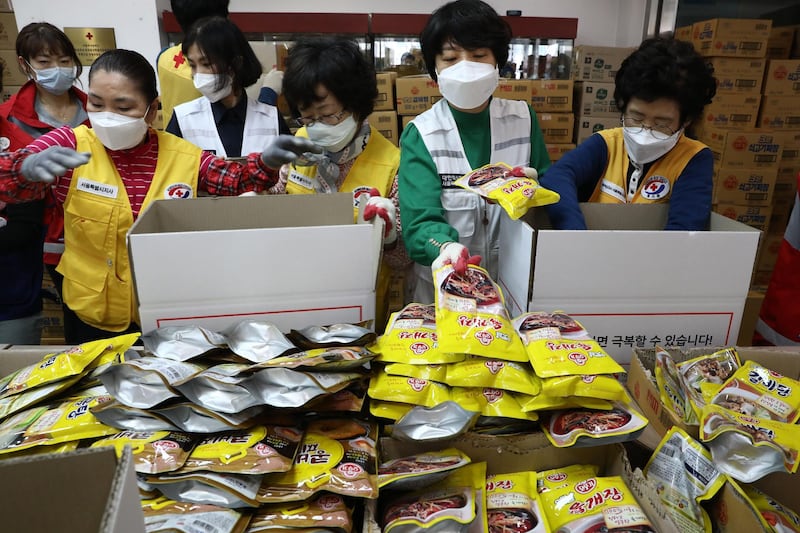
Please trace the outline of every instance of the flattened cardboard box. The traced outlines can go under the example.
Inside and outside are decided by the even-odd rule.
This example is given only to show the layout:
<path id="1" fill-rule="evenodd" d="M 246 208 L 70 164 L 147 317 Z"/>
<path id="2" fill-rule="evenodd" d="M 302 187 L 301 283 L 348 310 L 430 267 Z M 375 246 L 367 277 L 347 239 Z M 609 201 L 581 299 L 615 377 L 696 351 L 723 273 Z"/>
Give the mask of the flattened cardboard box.
<path id="1" fill-rule="evenodd" d="M 247 318 L 271 321 L 284 331 L 313 324 L 354 323 L 374 319 L 375 285 L 382 244 L 382 224 L 355 224 L 353 212 L 354 198 L 352 193 L 205 198 L 186 200 L 160 200 L 153 202 L 134 224 L 128 235 L 128 245 L 138 300 L 142 331 L 147 332 L 160 326 L 192 324 L 219 330 Z"/>
<path id="2" fill-rule="evenodd" d="M 535 210 L 519 221 L 502 220 L 499 239 L 501 252 L 498 280 L 505 295 L 510 314 L 515 317 L 525 311 L 552 311 L 560 309 L 581 321 L 588 331 L 616 360 L 625 365 L 630 362 L 632 345 L 651 346 L 680 339 L 687 345 L 714 345 L 734 342 L 737 337 L 758 246 L 759 231 L 712 212 L 710 231 L 663 231 L 669 206 L 665 204 L 639 205 L 618 205 L 591 203 L 580 205 L 589 229 L 582 231 L 552 230 L 544 210 Z"/>

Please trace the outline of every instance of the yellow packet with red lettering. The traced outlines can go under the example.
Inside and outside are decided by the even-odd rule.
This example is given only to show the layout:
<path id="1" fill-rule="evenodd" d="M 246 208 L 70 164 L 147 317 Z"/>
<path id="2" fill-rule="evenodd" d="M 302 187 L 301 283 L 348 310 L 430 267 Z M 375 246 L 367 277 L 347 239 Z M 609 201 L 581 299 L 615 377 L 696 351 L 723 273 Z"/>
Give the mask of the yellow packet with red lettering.
<path id="1" fill-rule="evenodd" d="M 467 265 L 466 270 L 463 274 L 456 273 L 454 265 L 448 264 L 434 272 L 436 316 L 436 324 L 439 335 L 439 348 L 447 352 L 465 353 L 495 359 L 510 361 L 527 362 L 528 358 L 520 340 L 513 328 L 505 308 L 503 296 L 499 286 L 491 280 L 486 269 L 473 265 Z"/>
<path id="2" fill-rule="evenodd" d="M 540 494 L 547 518 L 552 531 L 598 532 L 605 531 L 612 533 L 616 531 L 655 531 L 644 512 L 621 477 L 612 475 L 611 477 L 591 477 L 569 483 L 564 487 L 544 492 Z"/>
<path id="3" fill-rule="evenodd" d="M 527 212 L 529 208 L 552 204 L 558 202 L 560 198 L 559 194 L 555 192 L 540 186 L 535 176 L 526 175 L 521 167 L 512 167 L 505 163 L 488 164 L 470 172 L 455 180 L 455 185 L 475 193 L 483 197 L 497 202 L 507 213 L 512 220 L 517 220 Z"/>
<path id="4" fill-rule="evenodd" d="M 369 408 L 370 414 L 376 417 L 389 419 L 395 421 L 399 420 L 409 412 L 415 405 L 396 402 L 378 400 L 370 399 L 369 404 Z"/>
<path id="5" fill-rule="evenodd" d="M 593 446 L 635 440 L 648 424 L 648 420 L 631 406 L 617 402 L 611 410 L 602 410 L 579 408 L 559 411 L 552 413 L 547 424 L 543 426 L 543 431 L 550 442 L 556 447 L 585 446 Z"/>
<path id="6" fill-rule="evenodd" d="M 90 447 L 102 447 L 109 446 L 114 447 L 118 457 L 122 455 L 125 446 L 130 446 L 134 461 L 134 467 L 137 473 L 154 474 L 174 471 L 183 466 L 197 439 L 193 435 L 181 432 L 159 431 L 123 431 L 94 442 Z"/>
<path id="7" fill-rule="evenodd" d="M 400 363 L 392 363 L 384 366 L 384 372 L 389 375 L 410 377 L 442 383 L 446 384 L 447 368 L 448 365 L 435 364 L 425 365 L 416 365 Z"/>
<path id="8" fill-rule="evenodd" d="M 733 411 L 761 418 L 794 424 L 800 417 L 800 382 L 770 370 L 751 360 L 747 360 L 723 385 L 711 400 L 712 403 Z"/>
<path id="9" fill-rule="evenodd" d="M 617 378 L 611 375 L 569 375 L 542 379 L 542 393 L 549 396 L 560 397 L 568 397 L 572 396 L 587 397 L 612 401 L 622 401 L 628 398 L 625 388 Z"/>
<path id="10" fill-rule="evenodd" d="M 558 396 L 552 396 L 542 393 L 536 396 L 526 398 L 522 405 L 523 411 L 545 411 L 575 408 L 584 408 L 610 410 L 613 406 L 613 402 L 597 398 L 577 396 L 562 397 Z"/>
<path id="11" fill-rule="evenodd" d="M 729 347 L 710 354 L 694 358 L 676 365 L 695 412 L 699 417 L 699 411 L 719 390 L 741 365 L 741 361 L 735 348 Z"/>
<path id="12" fill-rule="evenodd" d="M 486 480 L 487 518 L 490 533 L 514 532 L 537 533 L 550 533 L 550 529 L 540 503 L 537 488 L 537 475 L 534 471 L 489 475 Z"/>
<path id="13" fill-rule="evenodd" d="M 471 387 L 482 387 L 495 388 L 530 395 L 540 394 L 541 386 L 541 381 L 528 364 L 476 357 L 472 357 L 462 362 L 446 366 L 446 376 L 444 382 L 450 386 Z"/>
<path id="14" fill-rule="evenodd" d="M 401 310 L 392 314 L 384 333 L 373 345 L 369 346 L 370 350 L 378 353 L 376 361 L 387 363 L 399 363 L 419 365 L 452 363 L 464 360 L 464 353 L 453 353 L 442 351 L 439 346 L 435 317 L 435 306 L 431 304 L 410 303 Z"/>
<path id="15" fill-rule="evenodd" d="M 235 510 L 215 505 L 183 502 L 172 500 L 162 496 L 141 500 L 141 505 L 144 516 L 145 530 L 149 533 L 190 533 L 200 531 L 204 531 L 212 533 L 244 533 L 247 529 L 252 515 Z"/>
<path id="16" fill-rule="evenodd" d="M 523 411 L 518 395 L 500 389 L 490 388 L 480 388 L 452 387 L 452 400 L 468 411 L 478 412 L 484 417 L 500 417 L 536 421 L 538 417 L 537 413 Z"/>
<path id="17" fill-rule="evenodd" d="M 574 464 L 558 468 L 542 471 L 537 474 L 537 491 L 539 494 L 550 491 L 562 489 L 578 481 L 597 476 L 600 468 L 596 465 L 582 464 Z"/>
<path id="18" fill-rule="evenodd" d="M 399 376 L 391 376 L 379 370 L 371 379 L 368 389 L 368 396 L 374 399 L 430 407 L 451 399 L 450 388 L 443 384 L 418 378 Z"/>
<path id="19" fill-rule="evenodd" d="M 761 516 L 762 520 L 762 525 L 775 533 L 800 533 L 800 516 L 792 510 L 753 486 L 745 485 L 742 488 L 753 507 L 757 509 Z"/>

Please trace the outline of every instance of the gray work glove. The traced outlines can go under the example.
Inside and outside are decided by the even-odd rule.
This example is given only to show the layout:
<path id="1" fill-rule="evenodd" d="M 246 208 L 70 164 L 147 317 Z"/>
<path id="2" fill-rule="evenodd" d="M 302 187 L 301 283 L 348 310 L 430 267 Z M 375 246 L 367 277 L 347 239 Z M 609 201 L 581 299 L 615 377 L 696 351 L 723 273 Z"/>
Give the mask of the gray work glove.
<path id="1" fill-rule="evenodd" d="M 31 182 L 37 182 L 50 183 L 54 182 L 56 178 L 63 175 L 69 170 L 85 164 L 90 160 L 90 153 L 82 153 L 66 147 L 54 146 L 46 149 L 40 152 L 29 155 L 22 163 L 20 171 L 24 178 Z"/>
<path id="2" fill-rule="evenodd" d="M 321 154 L 323 149 L 306 138 L 283 134 L 275 138 L 263 151 L 261 155 L 262 162 L 267 166 L 274 169 L 278 169 L 284 164 L 292 162 L 298 159 L 302 154 L 306 153 Z"/>

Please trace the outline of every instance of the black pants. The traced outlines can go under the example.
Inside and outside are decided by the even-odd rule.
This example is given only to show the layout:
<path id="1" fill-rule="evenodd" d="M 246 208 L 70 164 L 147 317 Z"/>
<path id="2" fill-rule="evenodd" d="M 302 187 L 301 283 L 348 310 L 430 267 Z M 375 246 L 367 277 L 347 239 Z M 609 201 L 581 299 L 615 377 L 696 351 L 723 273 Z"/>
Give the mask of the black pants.
<path id="1" fill-rule="evenodd" d="M 64 337 L 66 345 L 75 345 L 90 341 L 114 337 L 124 334 L 137 332 L 141 330 L 137 324 L 132 323 L 127 330 L 120 332 L 113 332 L 97 328 L 85 323 L 70 309 L 64 304 Z"/>

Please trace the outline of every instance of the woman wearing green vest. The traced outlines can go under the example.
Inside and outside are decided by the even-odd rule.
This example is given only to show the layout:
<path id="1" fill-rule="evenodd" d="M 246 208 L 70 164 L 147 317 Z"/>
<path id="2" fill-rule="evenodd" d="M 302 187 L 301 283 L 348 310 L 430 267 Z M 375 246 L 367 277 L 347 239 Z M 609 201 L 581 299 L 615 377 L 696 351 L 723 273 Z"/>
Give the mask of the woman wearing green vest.
<path id="1" fill-rule="evenodd" d="M 245 163 L 225 161 L 171 134 L 156 131 L 150 127 L 156 116 L 158 101 L 154 69 L 140 53 L 118 49 L 103 53 L 90 69 L 87 109 L 92 128 L 64 126 L 42 136 L 26 147 L 13 152 L 0 154 L 0 200 L 11 202 L 23 202 L 43 198 L 51 186 L 58 202 L 63 203 L 65 215 L 65 250 L 57 270 L 64 276 L 63 295 L 65 305 L 65 342 L 76 344 L 137 329 L 137 313 L 125 236 L 142 209 L 157 198 L 180 199 L 195 197 L 200 189 L 214 195 L 236 195 L 251 191 L 262 191 L 275 184 L 278 175 L 264 164 L 261 153 L 249 154 Z"/>

